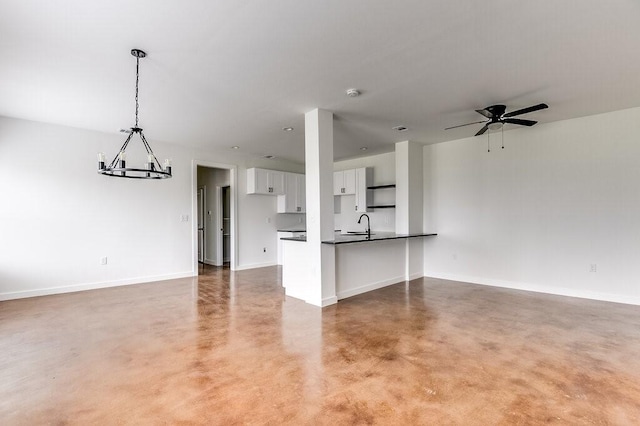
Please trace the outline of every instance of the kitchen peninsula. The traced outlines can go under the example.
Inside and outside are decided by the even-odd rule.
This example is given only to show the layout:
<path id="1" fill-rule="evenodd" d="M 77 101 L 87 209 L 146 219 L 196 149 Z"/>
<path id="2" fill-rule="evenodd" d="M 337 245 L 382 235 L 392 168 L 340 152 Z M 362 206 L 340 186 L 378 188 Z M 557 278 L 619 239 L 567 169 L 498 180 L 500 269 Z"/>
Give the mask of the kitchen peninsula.
<path id="1" fill-rule="evenodd" d="M 338 300 L 353 296 L 417 277 L 411 277 L 408 266 L 411 253 L 410 246 L 417 244 L 422 246 L 422 238 L 436 236 L 436 233 L 421 233 L 401 234 L 374 231 L 371 236 L 363 235 L 336 234 L 333 239 L 322 241 L 322 245 L 329 246 L 333 250 L 335 258 L 335 293 Z M 283 256 L 283 270 L 282 281 L 288 295 L 307 300 L 305 284 L 313 274 L 319 273 L 308 263 L 309 249 L 305 235 L 287 238 L 282 238 Z"/>
<path id="2" fill-rule="evenodd" d="M 424 239 L 435 235 L 424 232 L 423 155 L 422 144 L 410 141 L 396 142 L 391 166 L 383 170 L 367 160 L 354 160 L 350 163 L 334 164 L 333 112 L 317 108 L 305 114 L 305 187 L 306 235 L 281 240 L 283 249 L 282 280 L 286 295 L 320 307 L 328 306 L 342 299 L 400 282 L 404 282 L 424 276 Z M 372 230 L 369 214 L 374 215 L 382 207 L 383 215 L 378 214 Z M 343 229 L 343 234 L 336 236 L 335 227 Z M 362 219 L 366 219 L 365 232 L 358 231 L 364 224 Z M 337 213 L 341 214 L 338 224 L 335 219 Z M 375 195 L 369 198 L 370 191 L 377 191 Z"/>

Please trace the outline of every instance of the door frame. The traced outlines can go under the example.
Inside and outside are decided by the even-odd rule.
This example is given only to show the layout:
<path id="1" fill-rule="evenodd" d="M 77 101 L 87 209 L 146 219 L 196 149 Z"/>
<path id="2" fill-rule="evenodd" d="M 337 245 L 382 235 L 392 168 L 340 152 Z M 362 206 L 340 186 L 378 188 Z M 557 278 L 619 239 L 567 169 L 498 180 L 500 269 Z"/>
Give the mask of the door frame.
<path id="1" fill-rule="evenodd" d="M 224 261 L 223 256 L 224 233 L 223 232 L 223 210 L 222 187 L 220 186 L 216 186 L 216 231 L 217 235 L 216 240 L 216 255 L 214 260 L 215 266 L 222 266 Z"/>
<path id="2" fill-rule="evenodd" d="M 237 201 L 237 184 L 238 180 L 237 171 L 238 167 L 233 165 L 194 159 L 192 162 L 192 180 L 191 184 L 192 204 L 192 217 L 195 217 L 197 210 L 197 193 L 198 189 L 197 184 L 197 166 L 211 168 L 225 169 L 229 171 L 230 195 L 230 216 L 231 220 L 230 233 L 230 270 L 237 271 L 238 250 Z M 197 233 L 197 220 L 192 220 L 192 258 L 193 262 L 192 271 L 193 276 L 198 276 L 198 263 L 197 246 L 198 242 Z"/>

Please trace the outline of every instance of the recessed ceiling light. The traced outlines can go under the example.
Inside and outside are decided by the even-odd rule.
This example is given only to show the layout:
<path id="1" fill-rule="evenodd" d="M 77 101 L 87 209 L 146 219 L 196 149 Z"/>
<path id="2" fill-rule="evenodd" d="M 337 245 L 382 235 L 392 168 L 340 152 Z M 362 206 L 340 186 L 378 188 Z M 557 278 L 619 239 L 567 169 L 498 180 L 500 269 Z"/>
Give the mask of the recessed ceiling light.
<path id="1" fill-rule="evenodd" d="M 346 90 L 346 95 L 350 97 L 356 97 L 360 95 L 361 93 L 360 91 L 354 88 Z"/>
<path id="2" fill-rule="evenodd" d="M 292 131 L 295 129 L 292 127 L 283 127 L 282 130 L 288 132 Z"/>
<path id="3" fill-rule="evenodd" d="M 403 132 L 408 130 L 408 128 L 400 125 L 401 126 L 396 126 L 391 129 L 398 131 L 399 132 Z"/>
<path id="4" fill-rule="evenodd" d="M 232 146 L 231 149 L 238 150 L 239 148 L 239 146 Z"/>
<path id="5" fill-rule="evenodd" d="M 368 150 L 368 147 L 364 146 L 359 149 L 362 151 L 364 151 Z"/>

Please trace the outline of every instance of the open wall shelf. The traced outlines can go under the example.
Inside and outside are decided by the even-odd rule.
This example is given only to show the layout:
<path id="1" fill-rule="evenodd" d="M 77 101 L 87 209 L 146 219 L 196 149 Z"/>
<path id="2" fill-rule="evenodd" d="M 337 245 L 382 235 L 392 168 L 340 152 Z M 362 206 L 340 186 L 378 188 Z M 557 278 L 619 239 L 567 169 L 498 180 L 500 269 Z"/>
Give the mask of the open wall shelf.
<path id="1" fill-rule="evenodd" d="M 367 189 L 373 190 L 380 189 L 394 188 L 397 186 L 394 184 L 387 184 L 389 185 L 385 185 L 369 186 Z"/>
<path id="2" fill-rule="evenodd" d="M 371 209 L 380 209 L 393 208 L 397 207 L 394 205 L 376 205 L 372 206 L 369 206 L 366 208 Z"/>
<path id="3" fill-rule="evenodd" d="M 391 209 L 396 207 L 395 204 L 389 204 L 389 202 L 394 202 L 395 200 L 390 199 L 392 194 L 385 191 L 379 194 L 380 196 L 377 201 L 379 204 L 375 204 L 377 202 L 373 200 L 376 197 L 372 197 L 374 204 L 366 207 L 369 209 Z M 384 185 L 380 185 L 370 186 L 366 189 L 372 190 L 395 189 L 397 185 L 393 184 L 388 184 Z"/>

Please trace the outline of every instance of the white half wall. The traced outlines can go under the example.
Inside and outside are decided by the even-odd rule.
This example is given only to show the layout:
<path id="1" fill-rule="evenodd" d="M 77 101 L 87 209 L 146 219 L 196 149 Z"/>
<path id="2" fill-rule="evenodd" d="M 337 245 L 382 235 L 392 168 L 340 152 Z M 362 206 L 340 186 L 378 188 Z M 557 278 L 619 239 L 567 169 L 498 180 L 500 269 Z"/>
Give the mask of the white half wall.
<path id="1" fill-rule="evenodd" d="M 406 240 L 393 240 L 335 245 L 336 263 L 335 267 L 336 275 L 336 294 L 338 299 L 343 299 L 391 285 L 405 280 L 406 270 Z"/>
<path id="2" fill-rule="evenodd" d="M 0 173 L 0 300 L 175 278 L 194 275 L 195 244 L 192 223 L 194 212 L 192 208 L 192 160 L 238 165 L 238 269 L 276 264 L 276 229 L 284 220 L 276 221 L 276 197 L 246 195 L 246 168 L 260 167 L 299 172 L 304 170 L 304 166 L 281 161 L 248 158 L 239 154 L 208 151 L 149 140 L 158 158 L 172 158 L 174 178 L 158 181 L 151 181 L 106 177 L 98 174 L 96 154 L 103 151 L 109 157 L 114 155 L 124 140 L 121 134 L 109 134 L 10 118 L 0 117 L 0 157 L 3 161 Z M 107 265 L 100 265 L 101 257 L 107 257 Z M 187 215 L 188 221 L 182 222 L 181 217 Z"/>
<path id="3" fill-rule="evenodd" d="M 640 304 L 640 147 L 640 107 L 605 114 L 505 131 L 504 136 L 505 149 L 500 149 L 500 133 L 492 134 L 492 151 L 488 154 L 486 135 L 424 147 L 425 211 L 424 229 L 437 232 L 437 237 L 425 239 L 424 269 L 426 276 L 557 294 L 635 304 Z"/>

